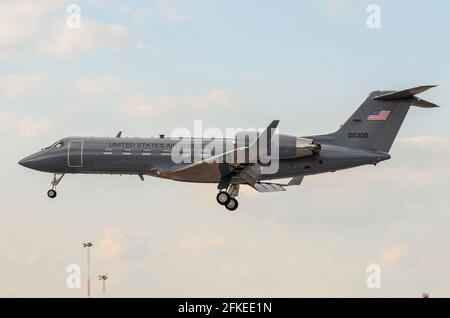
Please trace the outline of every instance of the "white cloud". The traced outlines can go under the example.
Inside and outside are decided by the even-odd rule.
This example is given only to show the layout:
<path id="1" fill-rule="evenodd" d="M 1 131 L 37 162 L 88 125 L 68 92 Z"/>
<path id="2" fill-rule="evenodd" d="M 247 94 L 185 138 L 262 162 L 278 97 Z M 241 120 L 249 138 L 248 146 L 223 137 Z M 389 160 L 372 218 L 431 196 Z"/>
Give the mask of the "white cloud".
<path id="1" fill-rule="evenodd" d="M 44 88 L 50 83 L 51 77 L 47 74 L 8 74 L 10 75 L 0 76 L 0 98 L 6 98 L 10 99 L 14 98 L 30 93 L 38 91 Z"/>
<path id="2" fill-rule="evenodd" d="M 108 0 L 87 0 L 87 2 L 89 5 L 98 7 L 103 8 L 107 7 L 110 1 Z"/>
<path id="3" fill-rule="evenodd" d="M 320 10 L 324 12 L 328 16 L 335 19 L 354 17 L 358 14 L 358 6 L 362 4 L 358 1 L 352 0 L 316 0 L 317 5 L 318 5 Z M 365 13 L 365 10 L 361 12 Z"/>
<path id="4" fill-rule="evenodd" d="M 68 18 L 67 7 L 71 2 L 64 0 L 18 0 L 14 1 L 0 1 L 0 11 L 2 15 L 0 22 L 0 58 L 14 57 L 18 54 L 32 54 L 36 53 L 65 60 L 71 60 L 98 49 L 102 49 L 115 51 L 133 44 L 136 40 L 131 41 L 132 35 L 130 29 L 124 25 L 117 23 L 105 23 L 91 19 L 85 16 L 84 6 L 81 11 L 81 28 L 68 28 L 66 23 Z M 117 7 L 120 13 L 129 17 L 132 23 L 140 26 L 149 19 L 159 17 L 165 22 L 171 25 L 178 25 L 187 19 L 177 12 L 170 0 L 160 0 L 156 9 L 126 5 Z M 109 2 L 102 0 L 89 0 L 90 5 L 106 8 Z M 146 44 L 146 48 L 151 53 L 160 53 L 160 47 L 148 49 Z M 144 44 L 141 40 L 136 47 L 142 49 Z"/>
<path id="5" fill-rule="evenodd" d="M 219 89 L 212 89 L 203 94 L 195 96 L 191 95 L 183 96 L 168 96 L 154 97 L 142 95 L 134 95 L 126 97 L 123 101 L 121 110 L 132 118 L 140 118 L 144 117 L 159 118 L 171 117 L 175 115 L 182 116 L 196 116 L 203 115 L 208 111 L 217 111 L 227 109 L 232 109 L 239 101 L 238 97 L 226 91 Z"/>
<path id="6" fill-rule="evenodd" d="M 48 0 L 18 0 L 16 1 L 4 1 L 0 3 L 0 11 L 2 15 L 0 22 L 0 58 L 13 56 L 17 54 L 38 53 L 67 60 L 72 59 L 96 49 L 116 50 L 125 46 L 129 36 L 127 27 L 116 23 L 106 24 L 85 17 L 82 10 L 81 21 L 81 28 L 68 28 L 66 22 L 67 17 L 66 8 L 70 1 Z"/>
<path id="7" fill-rule="evenodd" d="M 136 49 L 143 53 L 147 54 L 149 56 L 160 56 L 164 53 L 164 49 L 163 46 L 150 45 L 145 42 L 141 40 L 137 40 L 134 46 L 135 50 Z"/>
<path id="8" fill-rule="evenodd" d="M 103 237 L 99 245 L 99 251 L 95 253 L 100 257 L 129 260 L 139 260 L 145 258 L 152 253 L 153 250 L 150 242 L 147 236 L 143 233 L 131 231 L 125 231 L 112 229 L 105 232 Z"/>
<path id="9" fill-rule="evenodd" d="M 38 44 L 38 51 L 48 55 L 57 57 L 66 60 L 73 59 L 83 54 L 88 53 L 96 49 L 105 49 L 114 51 L 126 46 L 129 37 L 128 30 L 125 26 L 115 23 L 109 24 L 105 24 L 92 20 L 86 18 L 82 18 L 80 28 L 67 28 L 66 24 L 64 19 L 59 19 L 55 21 L 51 27 L 51 31 L 48 37 Z"/>
<path id="10" fill-rule="evenodd" d="M 145 7 L 139 7 L 135 8 L 131 6 L 128 5 L 119 7 L 118 11 L 122 14 L 129 17 L 133 23 L 137 24 L 138 25 L 142 24 L 148 20 L 149 19 L 154 17 L 155 16 L 155 12 Z"/>
<path id="11" fill-rule="evenodd" d="M 50 121 L 45 119 L 36 119 L 30 116 L 20 114 L 13 112 L 0 112 L 0 133 L 15 134 L 27 138 L 33 138 L 38 136 L 47 132 L 51 129 L 52 125 Z"/>
<path id="12" fill-rule="evenodd" d="M 221 254 L 230 252 L 234 253 L 239 252 L 247 252 L 256 250 L 258 248 L 249 240 L 237 240 L 226 234 L 222 234 L 205 232 L 201 231 L 190 233 L 178 240 L 176 246 L 178 252 L 195 253 L 211 253 L 215 252 Z"/>
<path id="13" fill-rule="evenodd" d="M 446 137 L 436 136 L 416 136 L 412 137 L 406 137 L 400 138 L 396 141 L 401 147 L 412 150 L 417 150 L 436 153 L 439 152 L 448 152 L 450 149 L 450 138 Z"/>
<path id="14" fill-rule="evenodd" d="M 0 259 L 2 262 L 8 263 L 16 265 L 23 265 L 21 264 L 28 265 L 34 265 L 37 263 L 42 260 L 42 255 L 38 253 L 33 253 L 35 254 L 27 255 L 19 255 L 15 254 L 7 256 L 2 259 Z"/>
<path id="15" fill-rule="evenodd" d="M 19 51 L 26 52 L 30 47 L 33 48 L 42 35 L 48 28 L 48 20 L 55 11 L 59 8 L 65 9 L 64 2 L 53 0 L 46 1 L 40 0 L 19 0 L 15 1 L 0 1 L 0 10 L 2 18 L 0 20 L 0 57 L 10 56 Z"/>
<path id="16" fill-rule="evenodd" d="M 123 5 L 118 7 L 118 12 L 123 15 L 129 18 L 131 22 L 137 25 L 141 25 L 149 20 L 154 20 L 159 19 L 163 22 L 175 26 L 182 23 L 186 21 L 186 17 L 180 14 L 175 8 L 171 0 L 157 0 L 157 7 L 150 9 L 146 7 L 136 7 L 132 5 Z"/>
<path id="17" fill-rule="evenodd" d="M 172 25 L 177 25 L 185 21 L 186 17 L 183 16 L 178 13 L 174 8 L 170 0 L 161 0 L 159 1 L 161 13 L 165 21 Z"/>
<path id="18" fill-rule="evenodd" d="M 402 243 L 400 243 L 395 245 L 384 248 L 381 254 L 381 265 L 384 266 L 388 266 L 390 267 L 398 265 L 405 260 L 408 256 L 411 250 L 411 248 L 408 244 Z"/>
<path id="19" fill-rule="evenodd" d="M 103 76 L 98 76 L 80 79 L 71 87 L 74 92 L 82 94 L 103 94 L 122 93 L 127 90 L 129 90 L 132 85 L 130 81 L 119 78 L 109 75 L 101 75 Z"/>
<path id="20" fill-rule="evenodd" d="M 0 1 L 0 10 L 2 18 L 0 20 L 0 57 L 11 54 L 17 49 L 27 47 L 30 41 L 35 41 L 35 36 L 40 33 L 45 26 L 47 17 L 57 8 L 57 1 L 25 0 L 19 0 L 15 1 Z"/>
<path id="21" fill-rule="evenodd" d="M 207 249 L 213 249 L 222 248 L 228 244 L 224 237 L 217 235 L 204 236 L 200 235 L 190 235 L 184 238 L 178 242 L 178 248 L 184 250 L 193 251 L 197 251 Z"/>
<path id="22" fill-rule="evenodd" d="M 326 12 L 331 16 L 335 17 L 341 15 L 347 11 L 350 1 L 348 0 L 330 0 L 326 3 L 325 8 Z"/>

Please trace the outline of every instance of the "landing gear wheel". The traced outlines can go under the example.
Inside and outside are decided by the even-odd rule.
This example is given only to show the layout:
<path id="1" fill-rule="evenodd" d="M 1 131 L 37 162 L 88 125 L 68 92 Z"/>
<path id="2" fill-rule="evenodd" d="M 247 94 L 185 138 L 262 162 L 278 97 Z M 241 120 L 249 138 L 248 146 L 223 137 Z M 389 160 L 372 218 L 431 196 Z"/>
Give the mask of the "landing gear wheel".
<path id="1" fill-rule="evenodd" d="M 235 198 L 231 198 L 227 204 L 224 206 L 230 211 L 235 211 L 238 207 L 238 202 Z"/>
<path id="2" fill-rule="evenodd" d="M 47 192 L 48 197 L 53 199 L 57 196 L 57 192 L 54 190 L 52 189 Z"/>
<path id="3" fill-rule="evenodd" d="M 231 198 L 229 194 L 227 192 L 223 191 L 222 191 L 218 193 L 216 197 L 217 202 L 221 205 L 227 205 L 229 202 Z"/>

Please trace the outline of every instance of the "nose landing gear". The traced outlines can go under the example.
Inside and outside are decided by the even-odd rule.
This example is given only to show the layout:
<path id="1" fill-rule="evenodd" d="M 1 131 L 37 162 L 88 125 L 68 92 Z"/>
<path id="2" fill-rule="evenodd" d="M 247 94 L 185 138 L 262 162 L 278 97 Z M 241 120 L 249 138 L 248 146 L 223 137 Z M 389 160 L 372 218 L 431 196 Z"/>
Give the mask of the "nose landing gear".
<path id="1" fill-rule="evenodd" d="M 47 194 L 49 198 L 53 198 L 52 199 L 56 198 L 57 194 L 56 189 L 56 187 L 64 176 L 64 174 L 61 174 L 59 177 L 58 174 L 54 174 L 54 177 L 51 183 L 52 187 L 52 189 L 48 190 Z"/>
<path id="2" fill-rule="evenodd" d="M 239 184 L 230 184 L 227 190 L 222 189 L 218 194 L 217 193 L 216 199 L 219 204 L 224 206 L 230 211 L 235 211 L 238 207 L 238 202 L 236 198 L 238 196 L 239 192 Z"/>

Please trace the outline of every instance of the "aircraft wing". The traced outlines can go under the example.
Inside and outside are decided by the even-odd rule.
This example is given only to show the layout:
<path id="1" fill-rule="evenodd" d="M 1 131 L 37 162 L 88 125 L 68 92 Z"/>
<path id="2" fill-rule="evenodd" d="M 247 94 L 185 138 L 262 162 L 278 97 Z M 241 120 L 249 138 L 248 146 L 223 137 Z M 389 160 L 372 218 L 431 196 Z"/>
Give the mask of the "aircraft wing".
<path id="1" fill-rule="evenodd" d="M 260 172 L 260 166 L 255 163 L 258 158 L 258 153 L 257 149 L 259 140 L 267 139 L 267 145 L 271 145 L 271 139 L 280 121 L 274 120 L 252 143 L 247 147 L 240 147 L 218 155 L 209 158 L 202 161 L 185 166 L 175 170 L 165 171 L 159 171 L 158 174 L 163 177 L 174 180 L 188 180 L 202 182 L 200 181 L 215 179 L 219 180 L 225 176 L 231 176 L 236 177 L 251 185 L 255 184 L 259 180 Z M 246 162 L 254 162 L 252 163 L 242 163 L 238 162 L 238 158 L 246 158 Z"/>
<path id="2" fill-rule="evenodd" d="M 300 185 L 304 176 L 297 176 L 291 179 L 288 184 L 284 184 L 263 182 L 259 182 L 261 173 L 261 167 L 258 163 L 254 163 L 258 155 L 257 150 L 258 140 L 262 138 L 267 138 L 269 146 L 274 131 L 278 124 L 278 121 L 273 121 L 267 128 L 250 146 L 237 148 L 232 150 L 209 158 L 202 161 L 185 166 L 175 170 L 157 172 L 160 176 L 174 180 L 189 180 L 193 182 L 201 182 L 207 180 L 220 180 L 225 177 L 233 178 L 233 182 L 249 185 L 259 192 L 274 192 L 285 191 L 286 186 Z M 248 162 L 254 162 L 252 163 L 239 163 L 236 158 L 248 158 Z"/>
<path id="3" fill-rule="evenodd" d="M 235 163 L 231 159 L 236 157 L 248 150 L 247 146 L 242 148 L 238 148 L 228 152 L 215 156 L 209 158 L 199 162 L 184 166 L 178 169 L 167 171 L 159 171 L 158 174 L 166 178 L 174 180 L 188 180 L 202 182 L 200 181 L 215 179 L 220 180 L 223 176 L 231 174 L 234 170 L 243 166 L 243 164 Z"/>

